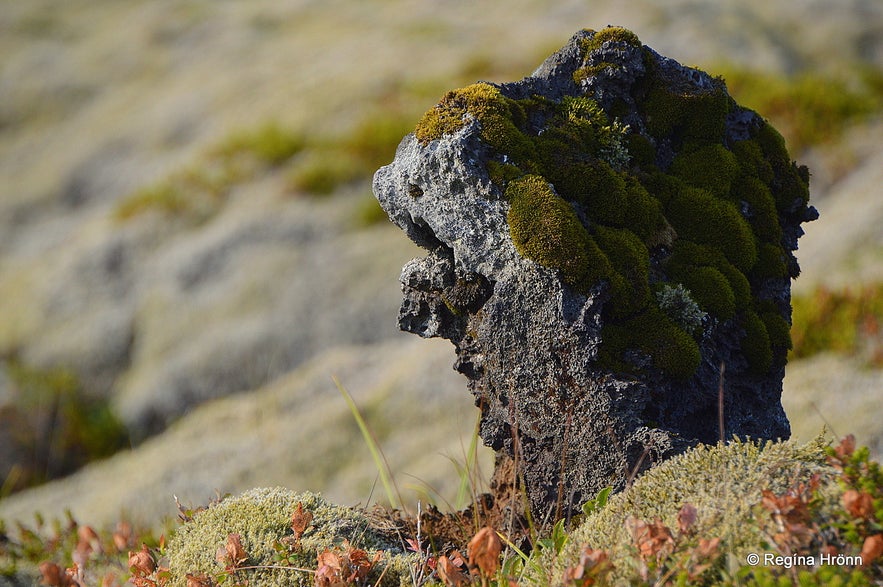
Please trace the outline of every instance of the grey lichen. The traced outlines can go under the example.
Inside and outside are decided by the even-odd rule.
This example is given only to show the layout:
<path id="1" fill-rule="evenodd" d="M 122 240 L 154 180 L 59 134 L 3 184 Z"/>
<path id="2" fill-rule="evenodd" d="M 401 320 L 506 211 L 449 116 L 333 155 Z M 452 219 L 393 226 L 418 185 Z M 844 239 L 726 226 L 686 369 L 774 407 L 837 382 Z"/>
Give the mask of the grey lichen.
<path id="1" fill-rule="evenodd" d="M 657 303 L 662 311 L 677 324 L 687 332 L 692 333 L 701 329 L 703 321 L 708 315 L 700 309 L 697 303 L 693 300 L 689 291 L 681 284 L 664 284 L 656 293 Z"/>
<path id="2" fill-rule="evenodd" d="M 282 488 L 256 488 L 213 505 L 197 514 L 175 532 L 168 545 L 169 566 L 173 585 L 185 585 L 187 574 L 217 577 L 224 575 L 224 566 L 216 560 L 217 549 L 224 546 L 229 534 L 239 534 L 242 545 L 248 556 L 245 565 L 258 568 L 239 571 L 251 584 L 289 586 L 313 585 L 313 578 L 310 572 L 291 568 L 316 569 L 316 553 L 347 541 L 355 547 L 364 549 L 372 556 L 382 550 L 382 559 L 369 577 L 373 585 L 386 568 L 381 585 L 392 586 L 410 584 L 411 557 L 402 553 L 401 547 L 374 530 L 365 514 L 360 510 L 331 504 L 318 495 L 309 492 L 298 493 Z M 292 536 L 291 517 L 298 503 L 313 515 L 311 524 L 301 538 L 299 547 L 283 567 L 276 560 L 277 549 L 283 538 Z"/>

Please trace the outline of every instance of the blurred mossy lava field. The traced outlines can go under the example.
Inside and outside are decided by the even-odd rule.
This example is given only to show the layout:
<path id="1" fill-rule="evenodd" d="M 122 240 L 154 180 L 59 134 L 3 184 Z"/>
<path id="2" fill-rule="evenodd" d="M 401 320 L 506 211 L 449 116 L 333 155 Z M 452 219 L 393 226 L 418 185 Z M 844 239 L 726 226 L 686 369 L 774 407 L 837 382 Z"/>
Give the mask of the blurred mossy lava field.
<path id="1" fill-rule="evenodd" d="M 205 504 L 216 494 L 270 485 L 319 492 L 339 504 L 374 500 L 376 467 L 345 402 L 330 380 L 334 374 L 352 393 L 409 497 L 459 508 L 457 463 L 465 462 L 476 415 L 463 381 L 450 368 L 454 355 L 446 342 L 411 340 L 395 330 L 401 265 L 420 252 L 385 219 L 369 190 L 372 172 L 392 159 L 398 142 L 446 91 L 478 81 L 503 82 L 523 78 L 581 27 L 626 26 L 659 53 L 723 76 L 734 99 L 764 115 L 784 134 L 792 157 L 811 168 L 810 194 L 822 217 L 809 225 L 796 253 L 804 273 L 795 281 L 793 341 L 783 397 L 795 437 L 808 442 L 825 427 L 839 437 L 852 432 L 878 456 L 883 450 L 878 406 L 883 396 L 883 287 L 883 151 L 883 6 L 862 0 L 788 2 L 597 2 L 519 2 L 309 1 L 228 3 L 188 0 L 167 5 L 135 0 L 0 2 L 0 342 L 0 520 L 62 519 L 67 508 L 81 521 L 104 527 L 127 517 L 154 529 L 176 513 L 174 494 L 184 503 Z M 482 451 L 477 460 L 490 472 L 490 454 Z"/>

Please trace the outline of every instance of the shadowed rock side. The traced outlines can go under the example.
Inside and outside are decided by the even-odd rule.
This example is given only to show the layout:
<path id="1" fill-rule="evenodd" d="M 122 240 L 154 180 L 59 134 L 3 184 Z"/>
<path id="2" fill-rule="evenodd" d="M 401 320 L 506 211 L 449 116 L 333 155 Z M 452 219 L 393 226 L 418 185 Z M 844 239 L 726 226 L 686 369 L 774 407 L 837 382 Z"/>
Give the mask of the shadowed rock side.
<path id="1" fill-rule="evenodd" d="M 721 80 L 658 55 L 625 29 L 611 27 L 598 32 L 582 30 L 525 80 L 502 85 L 481 83 L 447 93 L 399 145 L 395 160 L 374 175 L 374 192 L 391 219 L 430 254 L 405 264 L 401 277 L 404 298 L 399 317 L 400 328 L 424 337 L 444 337 L 455 343 L 456 370 L 465 375 L 482 413 L 481 438 L 498 453 L 498 469 L 514 457 L 536 520 L 573 510 L 605 486 L 623 487 L 630 474 L 699 443 L 718 440 L 718 390 L 724 366 L 725 435 L 768 439 L 789 438 L 790 428 L 780 402 L 790 327 L 790 280 L 800 272 L 794 254 L 802 223 L 817 216 L 808 203 L 808 171 L 791 162 L 780 135 L 755 113 L 736 105 Z"/>

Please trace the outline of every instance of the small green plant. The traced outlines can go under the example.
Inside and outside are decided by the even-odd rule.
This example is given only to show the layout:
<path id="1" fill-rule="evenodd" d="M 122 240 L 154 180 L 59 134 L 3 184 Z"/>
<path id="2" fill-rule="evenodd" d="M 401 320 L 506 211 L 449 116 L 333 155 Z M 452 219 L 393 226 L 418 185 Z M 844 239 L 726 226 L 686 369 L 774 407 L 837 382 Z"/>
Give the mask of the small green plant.
<path id="1" fill-rule="evenodd" d="M 351 395 L 335 376 L 331 378 L 346 402 L 362 434 L 363 439 L 370 451 L 385 491 L 389 504 L 398 510 L 405 507 L 388 462 L 378 442 Z"/>

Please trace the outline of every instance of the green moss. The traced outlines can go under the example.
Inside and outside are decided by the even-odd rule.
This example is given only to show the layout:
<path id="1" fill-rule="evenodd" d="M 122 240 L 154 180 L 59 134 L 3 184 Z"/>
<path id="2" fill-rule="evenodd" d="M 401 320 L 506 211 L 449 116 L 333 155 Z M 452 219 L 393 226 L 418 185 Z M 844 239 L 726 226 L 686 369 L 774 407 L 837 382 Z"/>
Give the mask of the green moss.
<path id="1" fill-rule="evenodd" d="M 627 197 L 627 184 L 622 174 L 616 172 L 606 163 L 601 160 L 590 163 L 576 163 L 562 165 L 551 174 L 552 181 L 563 196 L 582 205 L 592 219 L 607 226 L 622 227 L 628 223 L 626 208 L 623 204 Z"/>
<path id="2" fill-rule="evenodd" d="M 790 332 L 790 326 L 786 320 L 776 311 L 768 311 L 760 314 L 760 318 L 764 322 L 770 341 L 771 346 L 774 350 L 783 351 L 789 350 L 793 347 Z"/>
<path id="3" fill-rule="evenodd" d="M 610 275 L 612 270 L 609 260 L 599 249 L 568 203 L 556 194 L 542 177 L 529 175 L 509 183 L 505 195 L 511 203 L 508 219 L 511 235 L 516 248 L 522 256 L 532 259 L 541 265 L 560 271 L 564 282 L 578 289 L 583 289 Z"/>
<path id="4" fill-rule="evenodd" d="M 496 87 L 486 83 L 479 83 L 464 88 L 448 92 L 437 105 L 428 111 L 418 123 L 415 132 L 416 139 L 425 144 L 446 134 L 454 133 L 463 127 L 470 116 L 478 120 L 481 126 L 480 135 L 489 145 L 521 162 L 527 161 L 535 158 L 532 142 L 519 130 L 518 124 L 524 124 L 525 116 L 523 106 L 517 101 L 504 97 Z"/>
<path id="5" fill-rule="evenodd" d="M 656 160 L 656 148 L 647 137 L 638 133 L 633 133 L 627 136 L 628 150 L 631 155 L 633 163 L 638 166 L 644 168 L 655 164 Z"/>
<path id="6" fill-rule="evenodd" d="M 602 361 L 610 366 L 628 369 L 623 352 L 629 349 L 638 349 L 648 354 L 656 368 L 675 378 L 686 379 L 695 374 L 701 359 L 698 346 L 695 340 L 657 307 L 653 306 L 642 313 L 619 324 L 607 325 L 602 332 L 604 344 L 602 351 Z"/>
<path id="7" fill-rule="evenodd" d="M 650 171 L 639 174 L 638 178 L 649 194 L 660 202 L 663 207 L 667 207 L 673 198 L 682 191 L 688 187 L 684 182 L 676 177 L 662 172 L 654 167 Z"/>
<path id="8" fill-rule="evenodd" d="M 671 135 L 674 130 L 684 119 L 687 104 L 683 97 L 671 92 L 660 82 L 655 82 L 651 87 L 645 100 L 642 104 L 644 117 L 648 130 L 653 137 L 662 138 Z"/>
<path id="9" fill-rule="evenodd" d="M 585 56 L 602 48 L 605 43 L 620 43 L 634 47 L 642 47 L 641 42 L 637 35 L 631 31 L 622 27 L 609 26 L 597 32 L 589 31 L 595 33 L 590 36 L 585 38 L 581 42 L 581 48 Z"/>
<path id="10" fill-rule="evenodd" d="M 734 316 L 736 310 L 735 295 L 726 277 L 716 268 L 708 266 L 701 266 L 676 276 L 679 282 L 683 283 L 691 293 L 693 298 L 702 310 L 719 319 L 726 320 Z"/>
<path id="11" fill-rule="evenodd" d="M 726 117 L 734 103 L 726 93 L 720 81 L 716 81 L 716 86 L 713 90 L 686 97 L 685 116 L 683 126 L 683 135 L 684 141 L 694 141 L 718 143 L 723 140 L 726 126 Z"/>
<path id="12" fill-rule="evenodd" d="M 750 226 L 731 202 L 715 198 L 708 192 L 700 189 L 690 188 L 681 191 L 671 199 L 666 210 L 666 217 L 681 237 L 694 242 L 710 246 L 722 252 L 733 265 L 743 272 L 750 270 L 757 260 L 757 250 L 754 235 Z"/>
<path id="13" fill-rule="evenodd" d="M 633 314 L 645 308 L 650 300 L 649 277 L 649 254 L 647 248 L 635 234 L 628 230 L 607 228 L 602 226 L 597 226 L 595 238 L 599 247 L 607 256 L 613 268 L 611 276 L 611 313 L 616 319 Z"/>
<path id="14" fill-rule="evenodd" d="M 780 245 L 776 245 L 769 243 L 761 243 L 758 249 L 758 258 L 756 263 L 752 269 L 750 275 L 752 279 L 783 278 L 788 278 L 788 271 L 784 249 Z"/>
<path id="15" fill-rule="evenodd" d="M 730 199 L 738 206 L 747 205 L 748 220 L 754 232 L 761 241 L 776 244 L 780 243 L 782 236 L 782 232 L 774 199 L 768 187 L 757 177 L 749 175 L 741 175 L 733 180 Z"/>
<path id="16" fill-rule="evenodd" d="M 671 89 L 665 80 L 651 78 L 650 88 L 642 105 L 644 117 L 650 134 L 658 138 L 674 137 L 677 142 L 721 142 L 724 136 L 726 116 L 731 106 L 731 101 L 721 85 L 712 90 L 693 94 L 679 93 Z"/>
<path id="17" fill-rule="evenodd" d="M 751 302 L 751 289 L 748 280 L 736 267 L 732 265 L 720 251 L 714 248 L 681 239 L 676 242 L 672 253 L 667 264 L 667 271 L 674 277 L 688 275 L 697 268 L 705 266 L 714 268 L 725 277 L 732 294 L 733 303 L 736 310 L 742 310 L 748 308 Z"/>
<path id="18" fill-rule="evenodd" d="M 630 174 L 624 177 L 626 185 L 625 199 L 621 204 L 628 219 L 627 228 L 633 232 L 642 240 L 646 242 L 657 234 L 666 224 L 662 211 L 662 207 L 658 200 L 652 197 L 640 182 Z"/>
<path id="19" fill-rule="evenodd" d="M 765 158 L 760 145 L 756 140 L 743 140 L 734 142 L 731 146 L 731 150 L 735 155 L 739 164 L 741 173 L 747 176 L 756 177 L 767 186 L 774 180 L 774 173 L 770 162 Z"/>
<path id="20" fill-rule="evenodd" d="M 595 76 L 605 70 L 610 69 L 616 69 L 619 65 L 609 62 L 601 62 L 596 65 L 586 66 L 576 69 L 572 75 L 572 78 L 575 83 L 579 85 L 588 79 Z"/>
<path id="21" fill-rule="evenodd" d="M 370 584 L 375 584 L 385 567 L 389 567 L 383 577 L 382 585 L 393 586 L 410 584 L 407 559 L 398 546 L 374 531 L 363 513 L 357 510 L 334 505 L 311 493 L 298 494 L 282 488 L 250 490 L 237 497 L 229 498 L 195 514 L 192 520 L 177 529 L 168 544 L 168 557 L 172 584 L 184 585 L 187 573 L 220 577 L 225 567 L 216 560 L 216 551 L 225 544 L 229 533 L 239 534 L 248 558 L 245 564 L 259 568 L 239 572 L 236 580 L 247 580 L 251 584 L 297 586 L 314 582 L 308 572 L 291 569 L 280 569 L 276 557 L 278 545 L 284 538 L 292 536 L 291 517 L 298 503 L 313 516 L 311 527 L 304 532 L 300 545 L 291 556 L 288 566 L 315 569 L 317 552 L 339 545 L 346 539 L 355 547 L 365 549 L 372 557 L 375 552 L 384 551 L 383 559 L 369 575 Z"/>
<path id="22" fill-rule="evenodd" d="M 749 369 L 756 374 L 765 374 L 770 370 L 773 358 L 770 337 L 764 322 L 753 310 L 747 310 L 742 321 L 746 332 L 741 345 L 742 351 L 748 361 Z"/>
<path id="23" fill-rule="evenodd" d="M 777 210 L 781 213 L 788 213 L 793 211 L 796 206 L 805 206 L 809 198 L 808 183 L 808 175 L 804 168 L 799 167 L 790 160 L 783 137 L 769 123 L 765 123 L 757 130 L 755 138 L 765 157 L 769 162 L 773 172 L 773 178 L 769 185 L 775 198 Z"/>
<path id="24" fill-rule="evenodd" d="M 589 31 L 591 35 L 583 39 L 580 44 L 584 63 L 592 57 L 594 53 L 609 48 L 621 49 L 622 45 L 640 48 L 642 45 L 638 37 L 633 32 L 621 27 L 607 27 L 599 32 Z M 610 61 L 594 61 L 590 64 L 586 64 L 575 70 L 572 77 L 575 83 L 579 85 L 586 79 L 594 76 L 607 69 L 616 69 L 622 66 Z M 605 47 L 605 45 L 612 45 L 615 47 Z"/>
<path id="25" fill-rule="evenodd" d="M 733 180 L 739 174 L 739 168 L 736 157 L 721 144 L 714 143 L 689 151 L 685 149 L 674 159 L 669 172 L 690 185 L 703 189 L 720 198 L 728 194 Z"/>
<path id="26" fill-rule="evenodd" d="M 525 174 L 515 165 L 504 163 L 491 159 L 486 164 L 489 177 L 494 184 L 503 189 L 511 180 L 516 179 Z"/>

